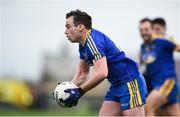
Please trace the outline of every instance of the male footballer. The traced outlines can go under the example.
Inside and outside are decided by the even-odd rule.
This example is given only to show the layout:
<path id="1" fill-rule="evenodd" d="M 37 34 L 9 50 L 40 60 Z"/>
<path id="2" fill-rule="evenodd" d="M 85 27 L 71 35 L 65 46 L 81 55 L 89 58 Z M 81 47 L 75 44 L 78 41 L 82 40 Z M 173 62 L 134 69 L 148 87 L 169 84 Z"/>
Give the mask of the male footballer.
<path id="1" fill-rule="evenodd" d="M 145 115 L 145 110 L 144 105 L 146 102 L 146 97 L 147 93 L 146 86 L 144 79 L 140 72 L 138 71 L 138 67 L 136 63 L 132 60 L 126 57 L 125 53 L 121 50 L 114 44 L 112 40 L 103 33 L 93 28 L 92 29 L 92 25 L 91 16 L 86 13 L 79 10 L 75 10 L 70 12 L 66 14 L 66 28 L 65 33 L 69 41 L 73 43 L 79 43 L 79 53 L 80 57 L 78 66 L 77 71 L 72 80 L 72 82 L 78 86 L 79 88 L 72 89 L 68 89 L 64 92 L 70 93 L 70 97 L 63 102 L 66 106 L 71 107 L 76 105 L 81 96 L 101 83 L 105 78 L 109 81 L 111 85 L 106 95 L 98 116 L 112 116 L 119 115 L 130 116 L 132 115 L 141 116 Z M 90 66 L 94 66 L 94 70 L 92 76 L 87 81 L 86 79 L 88 75 Z"/>

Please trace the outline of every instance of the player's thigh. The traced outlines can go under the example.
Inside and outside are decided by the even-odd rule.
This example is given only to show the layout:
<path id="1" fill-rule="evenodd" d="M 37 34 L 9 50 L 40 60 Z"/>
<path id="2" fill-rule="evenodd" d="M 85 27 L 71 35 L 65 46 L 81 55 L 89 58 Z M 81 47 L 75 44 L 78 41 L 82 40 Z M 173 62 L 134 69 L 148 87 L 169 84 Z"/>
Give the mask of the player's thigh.
<path id="1" fill-rule="evenodd" d="M 147 101 L 146 108 L 151 108 L 156 109 L 160 106 L 167 102 L 167 100 L 165 96 L 158 90 L 157 89 L 153 89 L 150 93 L 147 98 Z"/>
<path id="2" fill-rule="evenodd" d="M 129 93 L 125 93 L 129 95 L 123 95 L 125 96 L 121 97 L 121 105 L 122 115 L 129 116 L 144 116 L 145 114 L 145 108 L 144 106 L 146 102 L 146 98 L 147 92 L 145 84 L 145 82 L 142 76 L 140 74 L 140 76 L 133 80 L 127 83 L 127 88 L 125 89 L 127 89 Z"/>
<path id="3" fill-rule="evenodd" d="M 99 114 L 99 116 L 121 116 L 120 103 L 112 101 L 104 101 L 101 107 Z"/>
<path id="4" fill-rule="evenodd" d="M 168 116 L 169 115 L 180 115 L 180 110 L 178 98 L 178 91 L 179 93 L 178 89 L 178 85 L 174 82 L 176 81 L 171 80 L 167 80 L 165 81 L 169 83 L 167 87 L 168 88 L 163 88 L 165 89 L 169 89 L 167 90 L 161 90 L 161 91 L 166 97 L 168 101 L 164 106 L 163 104 L 163 111 L 164 109 Z M 173 84 L 175 85 L 172 85 Z"/>
<path id="5" fill-rule="evenodd" d="M 145 108 L 143 104 L 142 106 L 141 106 L 134 108 L 122 111 L 122 115 L 125 116 L 145 116 Z"/>
<path id="6" fill-rule="evenodd" d="M 161 110 L 167 114 L 165 115 L 174 116 L 180 116 L 180 107 L 179 103 L 173 103 L 175 104 L 171 104 L 166 106 Z"/>

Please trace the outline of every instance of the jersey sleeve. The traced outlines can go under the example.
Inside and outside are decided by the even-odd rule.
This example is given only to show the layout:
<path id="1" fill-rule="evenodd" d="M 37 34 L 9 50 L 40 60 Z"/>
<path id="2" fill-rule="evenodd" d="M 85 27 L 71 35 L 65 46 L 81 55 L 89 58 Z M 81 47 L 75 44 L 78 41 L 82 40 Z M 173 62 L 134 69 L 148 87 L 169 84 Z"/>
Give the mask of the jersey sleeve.
<path id="1" fill-rule="evenodd" d="M 88 53 L 91 59 L 92 57 L 93 61 L 96 61 L 100 59 L 105 56 L 105 44 L 104 46 L 105 42 L 104 44 L 103 39 L 96 37 L 96 39 L 93 39 L 90 35 L 88 39 L 87 38 L 87 43 Z"/>
<path id="2" fill-rule="evenodd" d="M 174 50 L 176 48 L 176 44 L 174 42 L 167 40 L 163 39 L 165 40 L 162 40 L 161 42 L 165 47 L 166 48 L 172 50 Z"/>
<path id="3" fill-rule="evenodd" d="M 173 37 L 171 36 L 167 36 L 166 39 L 171 42 L 175 44 L 176 45 L 178 45 L 179 42 Z"/>
<path id="4" fill-rule="evenodd" d="M 166 48 L 170 50 L 174 50 L 176 48 L 176 44 L 171 41 L 170 41 L 166 39 L 159 39 L 159 43 L 160 43 Z"/>
<path id="5" fill-rule="evenodd" d="M 80 59 L 86 60 L 85 59 L 85 58 L 82 53 L 80 44 L 79 47 L 79 55 Z"/>

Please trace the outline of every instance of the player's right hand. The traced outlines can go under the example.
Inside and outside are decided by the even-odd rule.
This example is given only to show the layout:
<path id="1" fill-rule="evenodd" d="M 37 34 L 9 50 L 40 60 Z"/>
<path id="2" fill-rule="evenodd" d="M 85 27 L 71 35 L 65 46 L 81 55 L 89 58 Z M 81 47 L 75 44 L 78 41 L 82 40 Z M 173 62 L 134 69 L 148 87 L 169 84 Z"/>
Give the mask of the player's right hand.
<path id="1" fill-rule="evenodd" d="M 78 102 L 78 101 L 82 96 L 83 95 L 86 93 L 79 87 L 80 88 L 67 89 L 63 92 L 70 93 L 70 96 L 65 100 L 64 100 L 63 104 L 64 102 L 65 106 L 69 107 L 69 108 L 73 106 L 76 106 Z"/>

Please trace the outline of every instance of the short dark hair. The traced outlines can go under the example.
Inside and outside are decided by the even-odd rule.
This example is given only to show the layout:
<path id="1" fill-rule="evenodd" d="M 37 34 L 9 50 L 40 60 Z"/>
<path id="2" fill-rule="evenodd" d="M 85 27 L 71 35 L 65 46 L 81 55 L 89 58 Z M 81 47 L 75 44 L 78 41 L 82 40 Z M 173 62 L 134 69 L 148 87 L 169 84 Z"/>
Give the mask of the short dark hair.
<path id="1" fill-rule="evenodd" d="M 140 23 L 148 22 L 152 23 L 152 20 L 148 18 L 144 18 L 140 20 Z"/>
<path id="2" fill-rule="evenodd" d="M 164 27 L 166 27 L 166 20 L 165 22 L 164 18 L 162 18 L 158 17 L 160 18 L 155 18 L 152 22 L 153 26 L 154 24 L 158 24 Z"/>
<path id="3" fill-rule="evenodd" d="M 80 24 L 83 24 L 87 29 L 91 29 L 92 27 L 92 21 L 91 16 L 87 14 L 87 13 L 82 11 L 78 9 L 77 10 L 71 11 L 70 12 L 66 14 L 66 19 L 72 16 L 73 16 L 74 24 L 76 26 Z"/>

